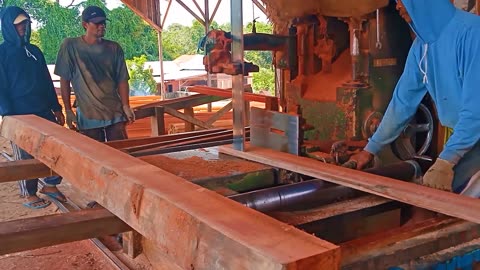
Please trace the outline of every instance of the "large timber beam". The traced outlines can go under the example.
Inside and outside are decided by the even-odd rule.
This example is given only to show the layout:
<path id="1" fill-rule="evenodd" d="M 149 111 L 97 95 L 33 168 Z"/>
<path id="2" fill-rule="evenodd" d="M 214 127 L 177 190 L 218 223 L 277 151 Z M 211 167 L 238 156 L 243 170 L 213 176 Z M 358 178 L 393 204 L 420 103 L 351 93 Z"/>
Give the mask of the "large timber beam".
<path id="1" fill-rule="evenodd" d="M 222 146 L 219 150 L 220 152 L 245 159 L 288 170 L 359 190 L 434 211 L 480 224 L 480 201 L 477 199 L 463 196 L 415 184 L 384 177 L 329 164 L 313 160 L 311 158 L 301 157 L 265 148 L 255 147 L 248 145 L 246 152 L 234 150 L 231 146 Z"/>
<path id="2" fill-rule="evenodd" d="M 0 255 L 39 248 L 54 245 L 114 234 L 125 232 L 131 230 L 129 226 L 105 209 L 94 209 L 74 212 L 9 221 L 0 223 Z"/>
<path id="3" fill-rule="evenodd" d="M 69 180 L 74 186 L 89 194 L 98 202 L 137 231 L 154 242 L 163 251 L 165 256 L 184 269 L 339 269 L 340 252 L 338 247 L 251 209 L 149 164 L 91 139 L 32 115 L 4 117 L 0 131 L 0 135 L 11 140 L 41 161 Z"/>

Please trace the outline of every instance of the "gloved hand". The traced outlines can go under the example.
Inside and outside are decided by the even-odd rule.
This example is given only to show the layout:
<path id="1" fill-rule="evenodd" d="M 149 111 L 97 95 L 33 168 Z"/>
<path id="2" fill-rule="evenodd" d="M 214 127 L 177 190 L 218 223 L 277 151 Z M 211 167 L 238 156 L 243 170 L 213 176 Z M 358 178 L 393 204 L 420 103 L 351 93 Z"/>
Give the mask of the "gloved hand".
<path id="1" fill-rule="evenodd" d="M 56 118 L 58 124 L 62 126 L 66 125 L 65 124 L 65 117 L 62 111 L 61 110 L 59 111 L 55 111 L 54 114 Z"/>
<path id="2" fill-rule="evenodd" d="M 454 164 L 448 161 L 438 158 L 437 159 L 434 164 L 428 170 L 423 177 L 423 185 L 442 190 L 448 191 L 452 191 L 452 185 L 454 176 L 454 172 L 453 170 Z"/>
<path id="3" fill-rule="evenodd" d="M 127 118 L 129 123 L 131 124 L 132 123 L 135 121 L 135 115 L 133 109 L 128 105 L 123 105 L 123 107 L 122 108 Z"/>
<path id="4" fill-rule="evenodd" d="M 66 123 L 69 128 L 74 130 L 76 129 L 77 119 L 77 118 L 75 114 L 72 110 L 66 110 Z"/>
<path id="5" fill-rule="evenodd" d="M 364 150 L 359 153 L 352 155 L 349 160 L 345 163 L 345 167 L 349 167 L 351 163 L 352 165 L 356 164 L 356 169 L 359 170 L 363 169 L 373 160 L 374 156 L 374 155 L 367 151 Z"/>

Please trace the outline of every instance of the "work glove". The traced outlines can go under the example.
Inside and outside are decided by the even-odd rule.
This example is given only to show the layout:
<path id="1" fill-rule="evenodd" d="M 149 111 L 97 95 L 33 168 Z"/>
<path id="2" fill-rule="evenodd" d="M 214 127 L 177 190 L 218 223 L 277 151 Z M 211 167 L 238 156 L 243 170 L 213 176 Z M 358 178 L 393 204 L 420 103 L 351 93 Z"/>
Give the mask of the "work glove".
<path id="1" fill-rule="evenodd" d="M 452 191 L 452 185 L 454 176 L 454 172 L 453 170 L 454 164 L 448 161 L 438 158 L 437 158 L 436 162 L 430 167 L 423 177 L 423 185 L 434 188 L 447 191 Z"/>
<path id="2" fill-rule="evenodd" d="M 77 120 L 77 118 L 75 114 L 72 110 L 66 110 L 66 123 L 70 130 L 71 129 L 76 130 Z"/>
<path id="3" fill-rule="evenodd" d="M 374 157 L 374 155 L 367 151 L 364 150 L 359 153 L 352 155 L 348 161 L 341 166 L 359 170 L 365 169 L 364 168 L 371 163 Z"/>
<path id="4" fill-rule="evenodd" d="M 125 114 L 129 123 L 131 124 L 132 123 L 135 121 L 135 115 L 133 109 L 128 105 L 123 105 L 123 107 L 122 107 Z"/>

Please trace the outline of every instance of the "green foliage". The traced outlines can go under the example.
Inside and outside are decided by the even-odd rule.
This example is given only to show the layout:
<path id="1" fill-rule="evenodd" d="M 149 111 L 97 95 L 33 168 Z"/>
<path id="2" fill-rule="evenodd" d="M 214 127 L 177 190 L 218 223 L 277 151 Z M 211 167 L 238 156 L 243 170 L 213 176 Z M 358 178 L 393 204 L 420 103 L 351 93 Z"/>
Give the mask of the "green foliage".
<path id="1" fill-rule="evenodd" d="M 272 69 L 266 68 L 260 68 L 260 72 L 253 73 L 253 86 L 252 84 L 253 89 L 257 92 L 262 91 L 268 91 L 272 96 L 275 95 L 274 91 L 275 87 L 274 76 L 274 72 Z"/>
<path id="2" fill-rule="evenodd" d="M 141 54 L 146 56 L 148 60 L 158 60 L 158 37 L 156 31 L 146 23 L 129 8 L 122 6 L 110 11 L 108 15 L 109 19 L 107 26 L 106 38 L 118 42 L 124 50 L 125 56 L 126 59 L 130 59 Z"/>
<path id="3" fill-rule="evenodd" d="M 274 95 L 275 79 L 274 71 L 272 69 L 272 52 L 268 51 L 245 51 L 245 59 L 259 66 L 260 67 L 260 71 L 256 73 L 253 73 L 253 84 L 252 86 L 255 91 L 268 91 L 272 95 Z M 256 33 L 266 33 L 271 34 L 273 33 L 273 29 L 272 25 L 268 23 L 256 22 Z M 244 29 L 244 33 L 252 33 L 253 24 L 249 22 Z"/>
<path id="4" fill-rule="evenodd" d="M 205 30 L 202 24 L 195 20 L 192 22 L 192 26 L 186 26 L 176 23 L 170 25 L 162 34 L 163 47 L 164 51 L 163 60 L 172 60 L 182 55 L 187 54 L 196 54 L 199 41 L 205 36 Z M 211 29 L 216 29 L 219 27 L 217 22 L 212 22 Z"/>
<path id="5" fill-rule="evenodd" d="M 156 94 L 157 90 L 156 87 L 156 83 L 153 77 L 153 72 L 151 68 L 144 68 L 144 65 L 147 60 L 147 58 L 144 54 L 139 57 L 135 57 L 131 60 L 127 60 L 127 67 L 129 71 L 130 78 L 129 82 L 131 95 L 137 91 L 139 91 L 148 94 Z"/>
<path id="6" fill-rule="evenodd" d="M 3 6 L 16 5 L 25 9 L 38 25 L 37 29 L 38 35 L 32 38 L 32 43 L 39 45 L 45 56 L 47 63 L 54 63 L 60 46 L 63 40 L 68 37 L 74 37 L 82 35 L 85 32 L 81 25 L 80 11 L 85 7 L 89 5 L 96 5 L 104 8 L 110 20 L 107 25 L 107 31 L 106 38 L 119 42 L 124 50 L 127 59 L 142 55 L 146 55 L 148 60 L 158 60 L 158 41 L 156 31 L 147 24 L 130 9 L 122 6 L 109 11 L 106 7 L 106 0 L 86 0 L 77 5 L 73 5 L 68 7 L 61 6 L 57 1 L 47 0 L 4 0 Z"/>
<path id="7" fill-rule="evenodd" d="M 163 47 L 165 52 L 164 56 L 164 60 L 172 60 L 182 55 L 187 54 L 192 54 L 196 52 L 196 47 L 197 43 L 194 43 L 190 34 L 191 32 L 190 27 L 186 26 L 177 23 L 173 23 L 162 33 Z"/>

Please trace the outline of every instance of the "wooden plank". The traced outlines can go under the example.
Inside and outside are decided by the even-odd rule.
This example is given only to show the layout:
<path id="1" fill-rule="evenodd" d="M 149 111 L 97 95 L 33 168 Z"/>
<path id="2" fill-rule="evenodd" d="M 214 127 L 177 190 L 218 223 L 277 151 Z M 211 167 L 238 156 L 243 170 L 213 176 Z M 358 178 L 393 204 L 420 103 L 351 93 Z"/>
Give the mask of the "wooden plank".
<path id="1" fill-rule="evenodd" d="M 232 137 L 232 133 L 234 133 L 230 130 L 223 130 L 225 131 L 220 131 L 211 133 L 203 134 L 195 136 L 184 137 L 182 138 L 159 142 L 130 147 L 127 147 L 123 149 L 125 151 L 129 153 L 138 151 L 143 150 L 147 150 L 155 148 L 160 147 L 168 146 L 173 144 L 178 143 L 188 142 L 200 139 L 203 139 L 215 136 L 222 135 L 226 135 Z"/>
<path id="2" fill-rule="evenodd" d="M 104 143 L 116 149 L 121 149 L 155 143 L 162 142 L 195 136 L 213 133 L 221 131 L 226 131 L 226 129 L 211 129 L 207 130 L 202 130 L 190 132 L 186 132 L 174 134 L 163 135 L 155 137 L 140 138 L 121 140 L 108 142 Z"/>
<path id="3" fill-rule="evenodd" d="M 185 149 L 195 149 L 230 144 L 230 143 L 225 141 L 233 141 L 233 137 L 232 134 L 227 134 L 225 135 L 218 135 L 202 138 L 172 143 L 157 147 L 131 152 L 129 154 L 135 157 L 160 154 L 160 153 L 175 152 L 170 149 L 181 149 L 185 146 L 188 147 Z M 200 146 L 204 144 L 208 145 L 210 144 L 211 146 Z M 201 147 L 192 147 L 194 146 L 199 146 Z M 177 150 L 182 151 L 184 150 Z"/>
<path id="4" fill-rule="evenodd" d="M 231 88 L 227 89 L 223 89 L 205 86 L 192 86 L 188 88 L 190 92 L 195 92 L 201 94 L 209 95 L 227 98 L 232 98 L 232 90 Z M 268 96 L 257 94 L 247 92 L 243 92 L 243 97 L 245 101 L 254 101 L 258 102 L 267 103 L 267 100 L 272 98 Z"/>
<path id="5" fill-rule="evenodd" d="M 30 218 L 5 222 L 0 223 L 0 255 L 60 244 L 124 232 L 131 230 L 130 227 L 107 210 L 103 209 L 95 209 Z"/>
<path id="6" fill-rule="evenodd" d="M 443 250 L 480 237 L 480 225 L 473 223 L 449 217 L 440 217 L 431 219 L 420 223 L 408 225 L 362 238 L 356 239 L 346 243 L 342 244 L 342 269 L 349 270 L 378 269 L 385 269 L 405 263 L 413 259 Z"/>
<path id="7" fill-rule="evenodd" d="M 32 179 L 42 177 L 52 176 L 53 175 L 58 175 L 48 167 L 43 164 L 37 160 L 33 159 L 29 160 L 22 160 L 6 162 L 0 162 L 0 183 L 7 182 L 22 180 Z"/>
<path id="8" fill-rule="evenodd" d="M 140 106 L 134 108 L 136 119 L 141 119 L 146 117 L 150 117 L 154 115 L 154 107 L 160 106 L 169 107 L 176 110 L 183 109 L 189 107 L 193 107 L 221 100 L 226 99 L 225 97 L 209 96 L 207 95 L 197 94 L 195 95 L 173 99 L 160 101 L 147 104 Z"/>
<path id="9" fill-rule="evenodd" d="M 77 188 L 87 193 L 95 200 L 127 223 L 135 230 L 153 241 L 168 258 L 184 269 L 339 269 L 340 252 L 338 247 L 251 209 L 247 208 L 212 191 L 202 188 L 179 177 L 89 138 L 32 115 L 5 117 L 2 122 L 0 135 L 11 140 L 66 178 Z"/>
<path id="10" fill-rule="evenodd" d="M 415 184 L 384 177 L 320 162 L 307 158 L 263 148 L 250 146 L 248 143 L 245 152 L 235 150 L 230 146 L 223 146 L 219 148 L 220 152 L 253 161 L 296 172 L 313 177 L 373 194 L 430 210 L 477 223 L 480 223 L 480 204 L 478 199 L 468 197 Z"/>
<path id="11" fill-rule="evenodd" d="M 145 10 L 143 10 L 135 5 L 134 1 L 130 0 L 121 0 L 122 2 L 139 16 L 144 20 L 158 31 L 162 32 L 162 29 L 158 21 L 155 21 L 159 19 L 156 16 L 155 18 L 149 17 Z M 152 7 L 147 7 L 147 9 L 150 8 Z M 139 2 L 143 2 L 145 1 L 141 1 Z"/>
<path id="12" fill-rule="evenodd" d="M 349 200 L 334 203 L 303 211 L 282 212 L 274 213 L 273 216 L 278 219 L 292 225 L 296 226 L 324 219 L 330 218 L 336 216 L 354 212 L 364 209 L 381 205 L 391 202 L 391 200 L 376 196 L 372 195 L 366 195 L 368 196 L 363 196 Z"/>

